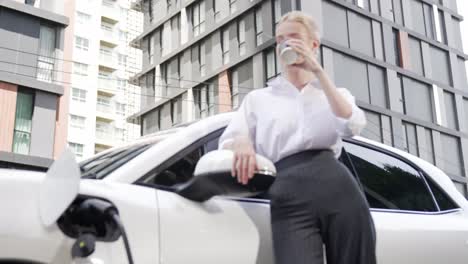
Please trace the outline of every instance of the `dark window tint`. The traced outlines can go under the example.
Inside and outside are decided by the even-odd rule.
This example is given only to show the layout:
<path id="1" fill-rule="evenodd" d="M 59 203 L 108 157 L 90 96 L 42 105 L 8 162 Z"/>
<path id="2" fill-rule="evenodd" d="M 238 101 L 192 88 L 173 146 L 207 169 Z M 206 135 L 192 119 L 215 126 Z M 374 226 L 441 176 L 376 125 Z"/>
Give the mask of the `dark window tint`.
<path id="1" fill-rule="evenodd" d="M 441 211 L 451 210 L 454 209 L 458 208 L 458 206 L 441 190 L 442 189 L 430 180 L 428 179 L 427 181 L 438 204 Z"/>
<path id="2" fill-rule="evenodd" d="M 216 137 L 209 141 L 205 144 L 205 151 L 206 153 L 212 151 L 217 150 L 218 148 L 219 140 L 220 136 Z"/>
<path id="3" fill-rule="evenodd" d="M 405 163 L 395 158 L 377 151 L 352 144 L 346 144 L 345 147 L 355 168 L 366 195 L 371 208 L 419 211 L 437 211 L 431 195 L 428 190 L 421 175 L 412 167 Z"/>
<path id="4" fill-rule="evenodd" d="M 182 157 L 170 166 L 159 173 L 154 177 L 151 177 L 150 181 L 145 183 L 155 184 L 155 185 L 171 187 L 177 184 L 184 183 L 191 179 L 197 163 L 203 154 L 203 148 L 198 148 Z"/>
<path id="5" fill-rule="evenodd" d="M 196 165 L 201 157 L 208 152 L 217 149 L 219 138 L 224 129 L 212 133 L 204 138 L 178 153 L 167 161 L 154 169 L 144 177 L 143 184 L 155 185 L 159 187 L 166 187 L 170 190 L 176 185 L 189 181 L 193 176 Z"/>

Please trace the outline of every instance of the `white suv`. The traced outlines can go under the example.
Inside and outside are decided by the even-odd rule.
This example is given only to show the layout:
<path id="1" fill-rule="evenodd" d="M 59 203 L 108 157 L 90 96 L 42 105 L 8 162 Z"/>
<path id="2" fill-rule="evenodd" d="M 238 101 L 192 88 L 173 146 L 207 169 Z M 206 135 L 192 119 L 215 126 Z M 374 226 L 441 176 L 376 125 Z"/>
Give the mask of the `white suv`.
<path id="1" fill-rule="evenodd" d="M 221 114 L 192 124 L 147 136 L 131 144 L 106 151 L 77 165 L 65 158 L 56 162 L 47 174 L 20 170 L 0 170 L 0 209 L 2 213 L 0 220 L 0 263 L 15 260 L 19 263 L 66 263 L 84 261 L 95 263 L 127 263 L 129 251 L 135 263 L 269 263 L 273 263 L 270 223 L 269 201 L 265 191 L 268 185 L 257 183 L 240 193 L 235 179 L 219 181 L 194 176 L 195 169 L 221 175 L 231 169 L 219 163 L 221 158 L 203 154 L 217 149 L 218 140 L 233 114 Z M 358 137 L 345 140 L 343 153 L 340 158 L 358 180 L 369 202 L 377 231 L 377 246 L 378 264 L 446 263 L 465 264 L 468 260 L 468 202 L 456 189 L 447 175 L 429 163 L 407 153 L 367 139 Z M 198 168 L 196 163 L 202 158 L 204 168 Z M 266 161 L 272 173 L 266 175 L 274 176 L 274 167 Z"/>

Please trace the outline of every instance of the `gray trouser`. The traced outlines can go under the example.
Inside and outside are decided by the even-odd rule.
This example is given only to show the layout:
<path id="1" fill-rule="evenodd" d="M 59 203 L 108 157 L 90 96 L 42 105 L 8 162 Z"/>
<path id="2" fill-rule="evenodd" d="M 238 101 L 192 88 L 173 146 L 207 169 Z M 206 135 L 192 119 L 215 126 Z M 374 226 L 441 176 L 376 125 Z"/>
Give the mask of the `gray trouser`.
<path id="1" fill-rule="evenodd" d="M 271 200 L 271 218 L 273 241 L 276 264 L 323 264 L 323 246 L 325 246 L 327 264 L 376 264 L 375 243 L 375 231 L 368 204 L 356 180 L 342 163 L 336 160 L 332 151 L 324 150 L 316 150 L 298 153 L 285 158 L 277 163 L 278 176 L 268 192 Z"/>

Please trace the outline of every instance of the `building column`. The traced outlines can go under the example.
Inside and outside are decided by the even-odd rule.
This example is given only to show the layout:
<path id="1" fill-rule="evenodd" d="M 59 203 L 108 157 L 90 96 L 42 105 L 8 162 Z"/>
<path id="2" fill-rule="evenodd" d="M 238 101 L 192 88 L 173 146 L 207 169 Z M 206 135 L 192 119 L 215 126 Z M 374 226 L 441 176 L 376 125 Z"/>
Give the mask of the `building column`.
<path id="1" fill-rule="evenodd" d="M 58 97 L 56 95 L 36 90 L 34 102 L 34 109 L 32 121 L 30 155 L 48 158 L 52 158 L 53 156 L 55 133 L 55 127 L 57 104 Z"/>
<path id="2" fill-rule="evenodd" d="M 0 151 L 4 151 L 11 152 L 12 150 L 13 138 L 15 122 L 16 105 L 17 93 L 17 86 L 9 83 L 0 82 L 0 138 Z"/>
<path id="3" fill-rule="evenodd" d="M 229 75 L 228 71 L 223 71 L 225 72 L 221 72 L 218 76 L 218 95 L 219 113 L 221 113 L 230 112 L 232 109 L 231 92 L 229 79 Z"/>

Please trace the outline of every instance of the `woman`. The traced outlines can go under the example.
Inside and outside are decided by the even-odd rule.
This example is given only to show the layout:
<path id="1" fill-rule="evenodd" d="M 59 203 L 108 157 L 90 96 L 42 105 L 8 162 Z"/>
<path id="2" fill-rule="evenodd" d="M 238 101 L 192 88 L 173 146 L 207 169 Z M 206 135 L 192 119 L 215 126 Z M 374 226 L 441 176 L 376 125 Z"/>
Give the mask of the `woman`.
<path id="1" fill-rule="evenodd" d="M 274 162 L 278 171 L 278 176 L 269 191 L 271 202 L 271 223 L 276 264 L 323 263 L 323 245 L 325 245 L 327 264 L 376 264 L 374 227 L 367 202 L 356 181 L 347 169 L 337 159 L 341 152 L 342 144 L 341 138 L 359 134 L 366 124 L 364 112 L 356 106 L 354 97 L 345 88 L 336 88 L 317 60 L 320 43 L 316 22 L 309 16 L 296 10 L 283 16 L 279 22 L 276 31 L 276 41 L 278 45 L 285 42 L 299 55 L 295 63 L 287 65 L 281 60 L 283 70 L 282 75 L 268 83 L 268 87 L 250 92 L 244 99 L 238 111 L 220 139 L 220 148 L 231 149 L 236 153 L 231 175 L 244 185 L 253 177 L 256 166 L 255 153 L 265 156 Z"/>

